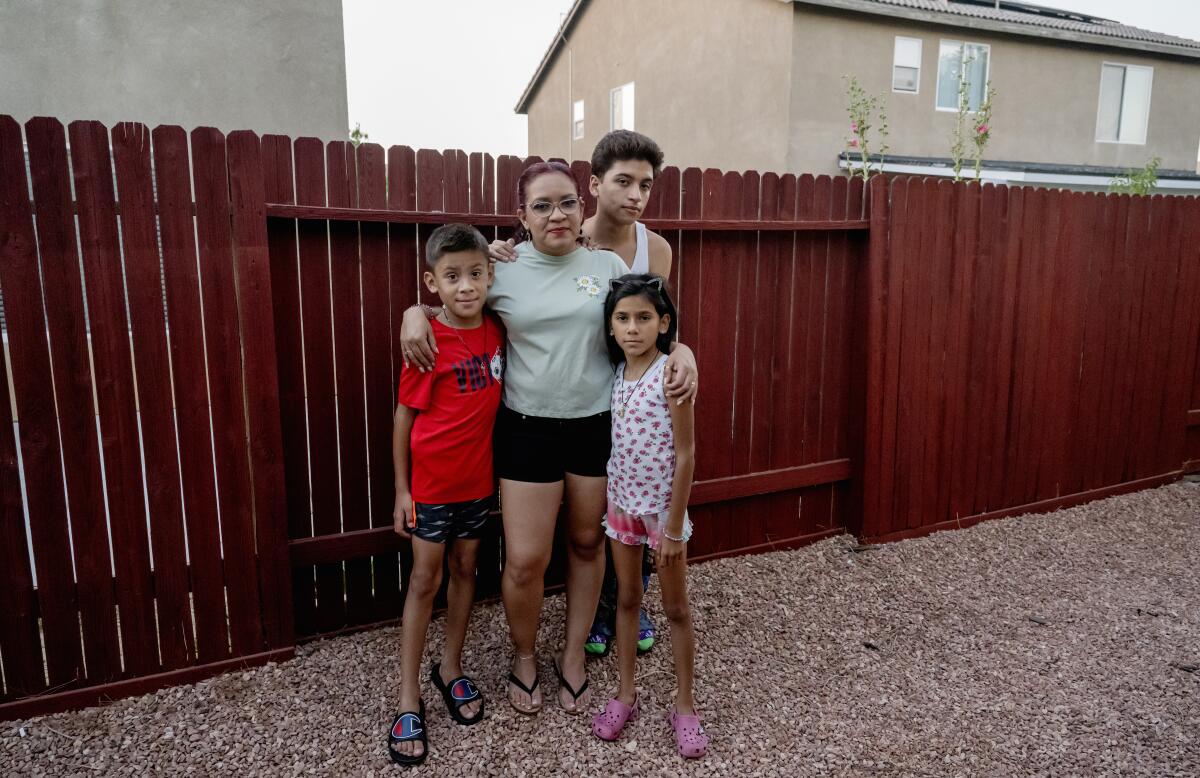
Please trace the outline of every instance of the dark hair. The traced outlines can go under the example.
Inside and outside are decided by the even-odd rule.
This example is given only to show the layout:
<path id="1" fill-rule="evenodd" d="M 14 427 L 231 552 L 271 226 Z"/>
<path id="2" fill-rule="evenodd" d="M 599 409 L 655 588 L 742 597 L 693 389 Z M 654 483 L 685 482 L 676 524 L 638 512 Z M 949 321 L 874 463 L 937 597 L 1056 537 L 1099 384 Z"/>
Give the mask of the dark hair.
<path id="1" fill-rule="evenodd" d="M 629 160 L 640 160 L 650 164 L 655 178 L 659 175 L 664 157 L 663 153 L 657 144 L 647 136 L 630 130 L 614 130 L 603 136 L 594 149 L 591 159 L 591 173 L 601 180 L 615 162 Z"/>
<path id="2" fill-rule="evenodd" d="M 606 345 L 611 362 L 615 365 L 625 360 L 624 353 L 611 333 L 611 320 L 617 304 L 621 300 L 629 297 L 640 296 L 648 300 L 655 309 L 659 316 L 670 315 L 667 331 L 658 335 L 656 342 L 657 349 L 664 353 L 670 353 L 671 345 L 675 340 L 678 326 L 676 309 L 669 295 L 666 280 L 661 276 L 654 274 L 627 274 L 610 281 L 609 291 L 604 304 L 604 321 L 606 337 Z"/>
<path id="3" fill-rule="evenodd" d="M 536 178 L 547 173 L 560 173 L 565 175 L 571 180 L 576 191 L 576 195 L 579 196 L 579 187 L 570 167 L 564 162 L 556 160 L 533 163 L 524 169 L 517 182 L 517 200 L 519 208 L 524 208 L 526 204 L 525 196 L 527 185 Z M 515 243 L 519 243 L 530 239 L 529 233 L 518 219 L 514 236 Z"/>
<path id="4" fill-rule="evenodd" d="M 426 265 L 431 270 L 435 269 L 437 263 L 445 254 L 472 250 L 480 251 L 484 258 L 488 258 L 488 243 L 481 233 L 475 228 L 469 225 L 460 223 L 451 223 L 439 227 L 431 233 L 426 244 Z"/>

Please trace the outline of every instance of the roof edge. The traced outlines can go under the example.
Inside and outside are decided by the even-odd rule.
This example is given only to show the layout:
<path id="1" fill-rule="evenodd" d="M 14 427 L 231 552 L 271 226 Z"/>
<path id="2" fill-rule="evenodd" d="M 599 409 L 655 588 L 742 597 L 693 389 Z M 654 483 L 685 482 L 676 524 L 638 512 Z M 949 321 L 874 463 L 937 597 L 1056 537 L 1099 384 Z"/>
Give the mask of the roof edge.
<path id="1" fill-rule="evenodd" d="M 543 76 L 556 56 L 559 50 L 565 43 L 565 38 L 570 32 L 584 8 L 588 4 L 588 0 L 576 0 L 557 30 L 555 35 L 533 75 L 520 96 L 514 108 L 514 114 L 527 114 L 528 104 L 536 94 Z"/>
<path id="2" fill-rule="evenodd" d="M 1020 172 L 1071 175 L 1087 175 L 1111 177 L 1126 176 L 1129 172 L 1129 168 L 1121 167 L 1079 164 L 984 159 L 982 163 L 983 169 L 1000 169 Z M 887 162 L 909 165 L 922 165 L 942 167 L 953 167 L 953 160 L 948 157 L 922 156 L 891 154 L 883 155 L 869 154 L 869 160 L 873 163 Z M 1200 173 L 1179 169 L 1160 169 L 1155 173 L 1159 179 L 1178 180 L 1200 183 Z M 839 161 L 856 162 L 862 161 L 859 155 L 843 151 L 836 156 Z"/>
<path id="3" fill-rule="evenodd" d="M 923 23 L 1004 33 L 1024 37 L 1031 37 L 1086 45 L 1133 50 L 1146 55 L 1162 55 L 1189 59 L 1200 60 L 1200 50 L 1158 42 L 1134 40 L 1018 23 L 974 17 L 944 12 L 875 3 L 870 0 L 792 0 L 793 3 L 902 19 Z"/>

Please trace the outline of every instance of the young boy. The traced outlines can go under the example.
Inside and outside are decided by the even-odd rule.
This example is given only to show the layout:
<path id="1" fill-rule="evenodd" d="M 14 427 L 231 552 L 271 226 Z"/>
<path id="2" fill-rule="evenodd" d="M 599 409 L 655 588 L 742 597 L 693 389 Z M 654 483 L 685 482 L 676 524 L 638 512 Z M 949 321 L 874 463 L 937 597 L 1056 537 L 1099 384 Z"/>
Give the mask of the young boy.
<path id="1" fill-rule="evenodd" d="M 583 222 L 582 230 L 592 247 L 608 249 L 619 255 L 629 267 L 631 273 L 652 273 L 669 279 L 673 256 L 671 246 L 663 237 L 649 230 L 638 220 L 646 208 L 653 185 L 660 172 L 664 156 L 657 144 L 647 136 L 628 130 L 616 130 L 608 133 L 599 142 L 592 153 L 589 189 L 597 204 L 596 213 Z M 615 630 L 616 580 L 612 565 L 608 560 L 599 606 L 584 649 L 590 656 L 605 656 L 609 651 Z M 656 637 L 655 627 L 644 610 L 640 612 L 638 652 L 645 653 L 653 647 Z M 494 241 L 490 247 L 490 258 L 500 261 L 513 261 L 516 257 L 513 241 Z M 643 582 L 647 585 L 652 564 L 650 554 L 644 557 Z"/>
<path id="2" fill-rule="evenodd" d="M 424 282 L 442 300 L 442 310 L 431 323 L 440 347 L 433 370 L 402 369 L 393 435 L 395 491 L 395 532 L 412 539 L 413 563 L 403 614 L 402 682 L 400 708 L 388 736 L 391 759 L 404 766 L 423 763 L 428 751 L 424 705 L 420 697 L 420 667 L 433 601 L 441 581 L 445 548 L 450 545 L 445 637 L 442 658 L 430 666 L 431 682 L 440 690 L 450 714 L 459 724 L 470 725 L 482 719 L 484 701 L 476 684 L 461 671 L 461 654 L 474 594 L 477 549 L 493 500 L 492 432 L 501 394 L 504 336 L 499 324 L 482 310 L 493 278 L 486 240 L 476 229 L 462 224 L 449 224 L 434 230 L 427 243 Z"/>

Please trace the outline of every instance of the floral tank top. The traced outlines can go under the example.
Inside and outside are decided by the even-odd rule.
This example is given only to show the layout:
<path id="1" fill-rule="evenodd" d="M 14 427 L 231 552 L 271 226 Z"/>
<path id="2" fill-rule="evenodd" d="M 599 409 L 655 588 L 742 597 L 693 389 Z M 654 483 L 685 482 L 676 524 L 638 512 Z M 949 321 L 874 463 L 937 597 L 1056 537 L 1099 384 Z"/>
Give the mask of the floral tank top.
<path id="1" fill-rule="evenodd" d="M 661 354 L 638 381 L 624 380 L 625 363 L 619 364 L 613 381 L 612 398 L 612 451 L 608 464 L 608 499 L 628 513 L 636 515 L 649 515 L 669 510 L 675 467 L 675 453 L 671 415 L 663 384 L 663 377 L 667 355 Z"/>

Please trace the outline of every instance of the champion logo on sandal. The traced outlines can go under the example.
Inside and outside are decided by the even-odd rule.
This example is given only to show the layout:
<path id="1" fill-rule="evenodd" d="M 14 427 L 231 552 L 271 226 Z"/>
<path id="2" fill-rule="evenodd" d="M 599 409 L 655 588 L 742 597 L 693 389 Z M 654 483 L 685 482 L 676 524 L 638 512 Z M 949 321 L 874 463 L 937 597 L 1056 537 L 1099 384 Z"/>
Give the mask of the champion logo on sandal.
<path id="1" fill-rule="evenodd" d="M 461 678 L 455 682 L 451 689 L 451 694 L 456 700 L 463 701 L 468 701 L 474 699 L 479 696 L 479 692 L 469 679 Z"/>
<path id="2" fill-rule="evenodd" d="M 409 739 L 420 735 L 424 729 L 418 726 L 420 719 L 416 714 L 407 713 L 400 716 L 392 727 L 392 737 L 398 739 Z"/>

